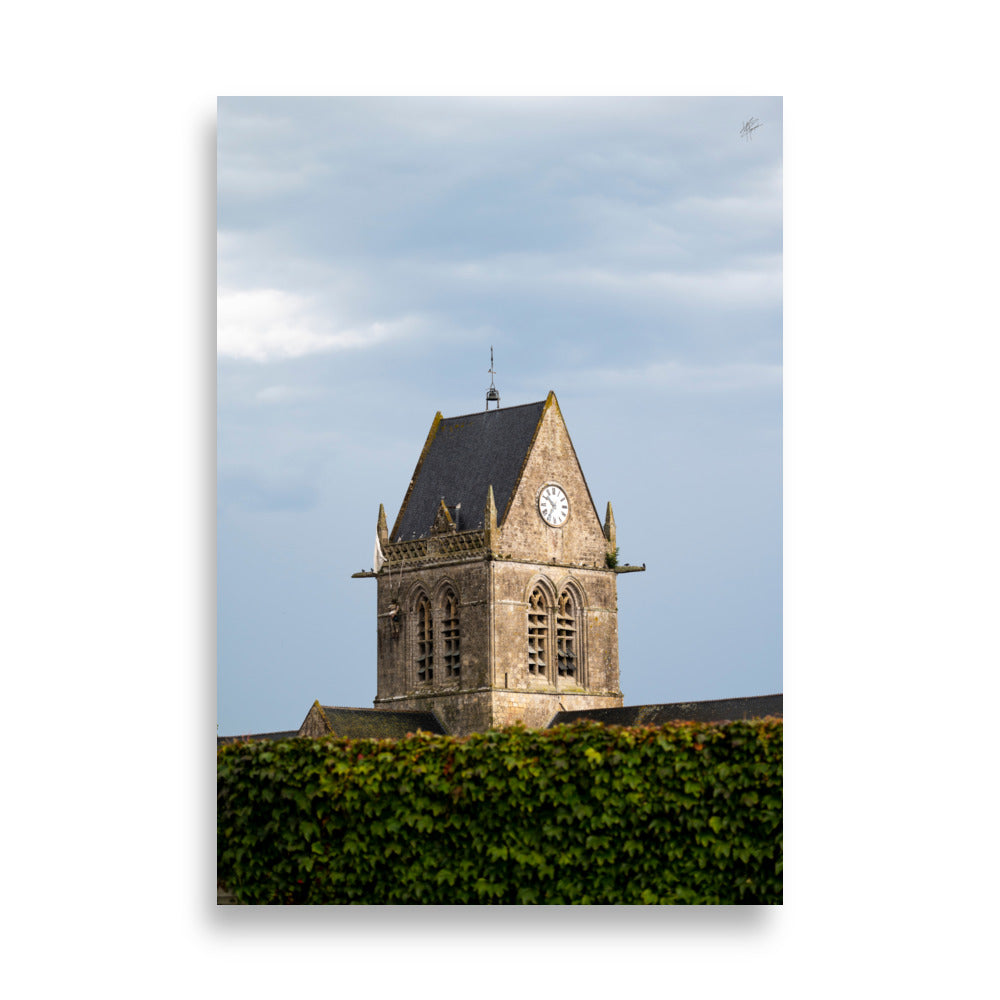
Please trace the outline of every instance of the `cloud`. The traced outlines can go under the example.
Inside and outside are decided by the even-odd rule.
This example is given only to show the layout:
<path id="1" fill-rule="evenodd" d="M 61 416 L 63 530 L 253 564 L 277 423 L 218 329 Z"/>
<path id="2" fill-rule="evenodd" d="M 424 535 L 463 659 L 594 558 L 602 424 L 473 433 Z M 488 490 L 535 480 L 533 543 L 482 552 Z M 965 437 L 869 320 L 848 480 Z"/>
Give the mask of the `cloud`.
<path id="1" fill-rule="evenodd" d="M 240 165 L 224 165 L 220 166 L 219 175 L 220 188 L 224 187 L 227 197 L 254 199 L 284 195 L 294 191 L 306 189 L 313 181 L 315 176 L 322 171 L 314 165 L 284 165 L 276 166 L 252 164 Z"/>
<path id="2" fill-rule="evenodd" d="M 764 264 L 687 273 L 672 271 L 654 271 L 643 273 L 616 273 L 594 269 L 570 277 L 580 284 L 616 290 L 632 295 L 639 294 L 662 296 L 668 301 L 693 302 L 705 308 L 741 308 L 779 305 L 781 301 L 781 262 L 776 258 L 773 265 Z"/>
<path id="3" fill-rule="evenodd" d="M 257 391 L 255 398 L 257 402 L 267 404 L 288 402 L 309 397 L 315 395 L 315 391 L 304 387 L 300 387 L 284 385 L 275 385 L 265 387 Z"/>
<path id="4" fill-rule="evenodd" d="M 414 322 L 407 318 L 390 322 L 373 322 L 350 329 L 331 330 L 313 300 L 275 289 L 236 290 L 220 288 L 217 305 L 217 349 L 219 357 L 260 362 L 290 359 L 320 353 L 371 348 L 412 328 Z"/>
<path id="5" fill-rule="evenodd" d="M 590 373 L 593 384 L 604 386 L 615 386 L 621 389 L 639 385 L 698 393 L 731 392 L 736 390 L 777 388 L 781 381 L 781 366 L 776 363 L 730 363 L 718 365 L 692 365 L 672 361 L 649 364 L 639 367 L 615 369 L 599 369 Z"/>
<path id="6" fill-rule="evenodd" d="M 431 281 L 446 287 L 449 282 L 467 289 L 505 289 L 508 294 L 526 294 L 532 291 L 555 297 L 586 296 L 633 302 L 638 298 L 663 303 L 692 303 L 706 310 L 761 307 L 781 305 L 782 261 L 778 254 L 759 254 L 747 260 L 734 260 L 732 266 L 699 270 L 645 269 L 639 266 L 582 263 L 569 256 L 522 253 L 473 258 L 462 261 L 428 262 L 412 261 L 409 273 L 420 273 L 427 288 Z"/>
<path id="7" fill-rule="evenodd" d="M 779 164 L 755 172 L 742 180 L 739 191 L 719 191 L 692 193 L 676 201 L 672 207 L 678 222 L 687 226 L 710 225 L 727 227 L 738 231 L 766 235 L 779 228 L 782 212 L 782 172 Z"/>

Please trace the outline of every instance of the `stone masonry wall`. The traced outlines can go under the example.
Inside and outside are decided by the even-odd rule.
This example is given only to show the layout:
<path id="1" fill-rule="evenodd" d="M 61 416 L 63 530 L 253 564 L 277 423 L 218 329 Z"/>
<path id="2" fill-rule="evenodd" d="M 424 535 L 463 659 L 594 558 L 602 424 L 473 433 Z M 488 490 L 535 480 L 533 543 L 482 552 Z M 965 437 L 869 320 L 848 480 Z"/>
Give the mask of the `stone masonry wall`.
<path id="1" fill-rule="evenodd" d="M 619 678 L 617 618 L 617 578 L 612 570 L 587 570 L 555 565 L 498 562 L 494 564 L 495 650 L 493 682 L 495 687 L 545 691 L 585 689 L 591 693 L 621 697 Z M 527 627 L 528 603 L 532 589 L 539 583 L 554 601 L 568 587 L 581 599 L 579 640 L 583 657 L 582 675 L 573 681 L 549 675 L 540 678 L 527 672 Z"/>
<path id="2" fill-rule="evenodd" d="M 378 669 L 376 708 L 388 699 L 397 699 L 402 696 L 424 696 L 432 691 L 436 694 L 481 688 L 489 685 L 489 618 L 486 561 L 480 556 L 473 561 L 448 565 L 429 566 L 380 574 L 378 578 L 377 619 L 377 653 Z M 416 609 L 420 594 L 427 594 L 434 610 L 435 639 L 439 651 L 443 616 L 444 592 L 450 586 L 458 598 L 461 642 L 461 673 L 458 679 L 446 678 L 440 651 L 436 658 L 433 681 L 420 684 L 416 670 L 417 615 Z M 394 626 L 389 616 L 390 605 L 394 600 L 400 604 L 400 619 Z"/>
<path id="3" fill-rule="evenodd" d="M 604 568 L 607 545 L 602 526 L 557 404 L 554 399 L 543 415 L 537 435 L 524 467 L 519 485 L 511 499 L 506 516 L 501 510 L 500 551 L 514 560 Z M 537 504 L 540 491 L 549 483 L 557 483 L 565 492 L 569 501 L 569 516 L 563 527 L 550 527 L 539 516 Z"/>
<path id="4" fill-rule="evenodd" d="M 530 726 L 545 726 L 557 711 L 622 706 L 619 681 L 616 573 L 605 564 L 608 543 L 554 396 L 550 396 L 507 512 L 497 511 L 501 521 L 492 552 L 485 549 L 442 558 L 448 536 L 429 540 L 426 552 L 390 548 L 388 565 L 378 574 L 377 622 L 378 684 L 375 708 L 434 711 L 449 733 L 462 734 L 521 721 Z M 549 616 L 549 641 L 544 673 L 534 674 L 528 670 L 528 616 L 530 595 L 536 585 L 545 591 Z M 561 593 L 571 593 L 576 625 L 576 676 L 558 676 L 556 655 L 556 610 Z M 445 677 L 441 636 L 445 587 L 452 587 L 460 603 L 461 677 Z M 427 594 L 434 610 L 435 656 L 433 680 L 420 680 L 417 673 L 418 595 Z M 549 483 L 557 483 L 567 494 L 570 515 L 561 527 L 548 526 L 538 513 L 538 495 Z M 399 603 L 398 621 L 392 623 L 389 606 Z"/>
<path id="5" fill-rule="evenodd" d="M 379 685 L 375 708 L 434 711 L 448 732 L 461 734 L 509 724 L 520 719 L 528 725 L 544 725 L 559 710 L 620 706 L 623 700 L 619 685 L 616 579 L 614 571 L 481 559 L 464 564 L 422 568 L 398 574 L 398 585 L 379 575 Z M 528 597 L 537 583 L 545 587 L 554 613 L 557 595 L 570 586 L 577 605 L 579 673 L 575 678 L 559 677 L 555 667 L 555 623 L 552 619 L 548 669 L 543 677 L 527 672 L 527 631 Z M 461 675 L 458 679 L 445 678 L 440 656 L 436 657 L 434 680 L 419 682 L 416 672 L 416 594 L 429 593 L 435 610 L 435 630 L 440 628 L 441 597 L 446 586 L 452 586 L 460 601 Z M 399 599 L 402 611 L 394 634 L 388 614 L 390 601 Z"/>

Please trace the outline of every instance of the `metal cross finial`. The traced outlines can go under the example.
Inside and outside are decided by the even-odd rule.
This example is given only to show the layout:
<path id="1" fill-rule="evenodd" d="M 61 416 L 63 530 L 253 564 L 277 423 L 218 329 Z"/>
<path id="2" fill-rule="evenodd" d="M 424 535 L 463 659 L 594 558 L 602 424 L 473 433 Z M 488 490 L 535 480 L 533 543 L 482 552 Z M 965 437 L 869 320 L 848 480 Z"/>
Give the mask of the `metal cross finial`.
<path id="1" fill-rule="evenodd" d="M 494 401 L 496 404 L 496 409 L 499 409 L 500 395 L 494 384 L 494 379 L 495 373 L 494 369 L 493 348 L 491 344 L 491 366 L 488 371 L 491 375 L 491 384 L 486 393 L 486 410 L 488 410 L 489 402 Z"/>

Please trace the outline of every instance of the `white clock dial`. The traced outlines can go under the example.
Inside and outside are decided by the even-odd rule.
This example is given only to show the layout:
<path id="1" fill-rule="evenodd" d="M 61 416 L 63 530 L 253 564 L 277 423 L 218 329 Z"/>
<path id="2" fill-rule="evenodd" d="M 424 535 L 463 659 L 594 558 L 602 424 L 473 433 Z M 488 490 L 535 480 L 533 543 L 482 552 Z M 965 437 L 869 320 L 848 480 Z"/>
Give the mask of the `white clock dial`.
<path id="1" fill-rule="evenodd" d="M 558 485 L 548 485 L 542 491 L 539 497 L 538 504 L 540 515 L 547 524 L 557 527 L 562 525 L 568 519 L 568 500 L 565 493 Z"/>

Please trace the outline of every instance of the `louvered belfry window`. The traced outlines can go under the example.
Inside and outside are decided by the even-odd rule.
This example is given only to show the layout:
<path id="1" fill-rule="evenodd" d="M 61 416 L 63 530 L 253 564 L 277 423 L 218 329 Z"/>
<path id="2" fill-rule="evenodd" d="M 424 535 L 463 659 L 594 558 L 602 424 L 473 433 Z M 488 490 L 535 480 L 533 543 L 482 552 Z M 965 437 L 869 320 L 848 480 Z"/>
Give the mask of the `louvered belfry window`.
<path id="1" fill-rule="evenodd" d="M 416 659 L 418 680 L 422 682 L 429 682 L 433 680 L 434 662 L 434 626 L 431 605 L 426 596 L 422 596 L 417 607 L 417 655 Z"/>
<path id="2" fill-rule="evenodd" d="M 442 623 L 443 651 L 443 661 L 445 669 L 445 676 L 451 678 L 459 678 L 461 668 L 459 619 L 458 602 L 456 595 L 450 590 L 445 593 L 444 606 L 444 617 Z"/>
<path id="3" fill-rule="evenodd" d="M 544 592 L 536 587 L 529 598 L 528 621 L 528 670 L 530 674 L 545 675 L 548 633 L 548 608 Z"/>
<path id="4" fill-rule="evenodd" d="M 559 600 L 556 618 L 558 675 L 562 677 L 575 677 L 577 673 L 577 655 L 576 620 L 572 596 L 568 592 L 564 592 Z"/>

